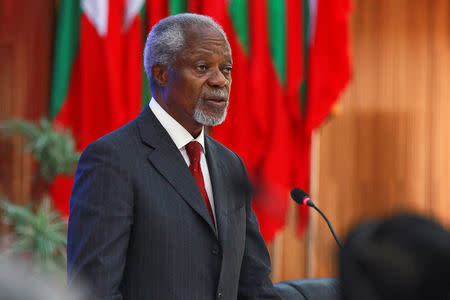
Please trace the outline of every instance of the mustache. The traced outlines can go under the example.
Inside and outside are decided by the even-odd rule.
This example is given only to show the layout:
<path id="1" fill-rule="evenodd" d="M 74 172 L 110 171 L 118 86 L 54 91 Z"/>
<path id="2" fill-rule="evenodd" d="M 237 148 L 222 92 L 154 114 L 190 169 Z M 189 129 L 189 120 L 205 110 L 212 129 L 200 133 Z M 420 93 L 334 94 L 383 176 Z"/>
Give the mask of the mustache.
<path id="1" fill-rule="evenodd" d="M 229 97 L 229 93 L 224 90 L 213 90 L 215 91 L 210 91 L 203 94 L 202 94 L 200 98 L 204 100 L 207 99 L 220 99 L 226 101 L 228 101 Z"/>

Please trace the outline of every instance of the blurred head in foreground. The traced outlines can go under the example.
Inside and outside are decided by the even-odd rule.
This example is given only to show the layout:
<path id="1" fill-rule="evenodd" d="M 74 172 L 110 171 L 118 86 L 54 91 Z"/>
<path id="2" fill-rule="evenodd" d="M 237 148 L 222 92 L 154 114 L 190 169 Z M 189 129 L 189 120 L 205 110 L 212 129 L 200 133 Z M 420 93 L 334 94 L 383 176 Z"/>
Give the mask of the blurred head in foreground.
<path id="1" fill-rule="evenodd" d="M 435 300 L 450 299 L 450 233 L 434 221 L 412 215 L 398 215 L 380 222 L 368 222 L 358 227 L 350 233 L 339 255 L 339 274 L 342 286 L 342 299 L 350 300 L 401 299 L 431 299 Z"/>
<path id="2" fill-rule="evenodd" d="M 74 299 L 81 300 L 76 291 L 67 291 L 64 279 L 55 277 L 50 274 L 36 274 L 33 270 L 33 265 L 28 263 L 4 257 L 0 257 L 0 300 L 63 300 Z"/>

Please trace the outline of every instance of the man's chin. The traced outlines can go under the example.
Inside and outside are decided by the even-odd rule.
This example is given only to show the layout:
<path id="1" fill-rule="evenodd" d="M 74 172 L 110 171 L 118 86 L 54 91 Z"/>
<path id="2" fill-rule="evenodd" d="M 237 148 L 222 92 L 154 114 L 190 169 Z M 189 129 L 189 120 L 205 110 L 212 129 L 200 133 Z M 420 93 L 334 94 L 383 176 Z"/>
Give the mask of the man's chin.
<path id="1" fill-rule="evenodd" d="M 223 112 L 211 114 L 213 113 L 207 113 L 203 111 L 199 110 L 196 110 L 194 114 L 194 120 L 201 124 L 205 126 L 215 126 L 221 124 L 225 120 L 227 112 L 226 108 Z"/>

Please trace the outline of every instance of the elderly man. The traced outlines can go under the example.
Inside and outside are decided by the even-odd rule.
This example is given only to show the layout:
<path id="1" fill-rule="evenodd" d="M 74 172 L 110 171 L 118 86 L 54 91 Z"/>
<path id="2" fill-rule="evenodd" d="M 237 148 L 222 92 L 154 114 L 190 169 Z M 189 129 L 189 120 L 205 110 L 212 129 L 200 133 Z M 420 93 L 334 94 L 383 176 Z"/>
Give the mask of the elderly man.
<path id="1" fill-rule="evenodd" d="M 211 18 L 193 14 L 179 14 L 162 20 L 154 26 L 148 37 L 144 53 L 144 64 L 151 86 L 152 98 L 149 104 L 135 120 L 88 146 L 80 158 L 71 199 L 68 239 L 68 285 L 82 278 L 96 299 L 270 299 L 278 297 L 268 276 L 270 269 L 270 259 L 252 208 L 248 177 L 242 161 L 237 155 L 206 135 L 204 126 L 215 126 L 225 119 L 230 91 L 232 63 L 231 50 L 224 32 Z"/>

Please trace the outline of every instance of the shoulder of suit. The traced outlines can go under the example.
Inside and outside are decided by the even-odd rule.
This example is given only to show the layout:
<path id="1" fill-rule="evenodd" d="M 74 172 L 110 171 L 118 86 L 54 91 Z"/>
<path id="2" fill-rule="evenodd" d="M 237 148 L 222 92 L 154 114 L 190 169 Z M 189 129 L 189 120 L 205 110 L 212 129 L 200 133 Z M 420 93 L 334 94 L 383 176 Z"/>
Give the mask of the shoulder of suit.
<path id="1" fill-rule="evenodd" d="M 210 136 L 209 135 L 205 135 L 205 139 L 210 143 L 210 145 L 214 147 L 216 151 L 217 151 L 222 155 L 224 155 L 231 158 L 241 160 L 241 159 L 238 154 L 228 148 Z"/>
<path id="2" fill-rule="evenodd" d="M 133 140 L 139 141 L 137 132 L 136 119 L 131 121 L 111 132 L 106 134 L 95 141 L 89 144 L 85 149 L 92 147 L 111 148 L 115 148 L 121 146 L 121 147 L 133 144 Z"/>

